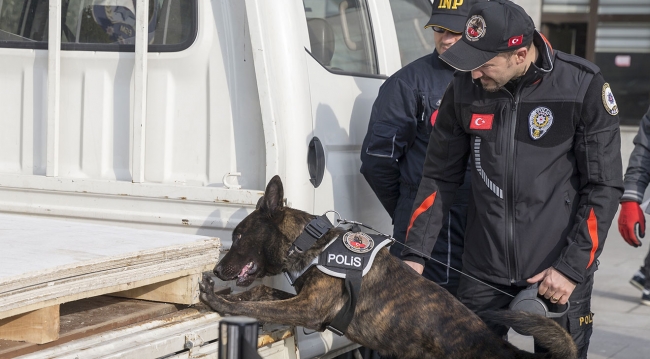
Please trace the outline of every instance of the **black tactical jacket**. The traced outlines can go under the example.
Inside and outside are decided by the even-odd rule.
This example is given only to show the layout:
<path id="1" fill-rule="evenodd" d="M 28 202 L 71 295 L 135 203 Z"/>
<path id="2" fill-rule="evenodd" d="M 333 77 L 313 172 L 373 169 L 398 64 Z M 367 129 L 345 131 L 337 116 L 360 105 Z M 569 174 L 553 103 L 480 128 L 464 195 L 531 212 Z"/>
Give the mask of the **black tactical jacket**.
<path id="1" fill-rule="evenodd" d="M 642 118 L 640 123 L 638 132 L 633 141 L 635 146 L 633 151 L 630 156 L 629 164 L 626 171 L 624 181 L 625 191 L 621 199 L 623 201 L 633 201 L 641 203 L 647 187 L 650 182 L 650 107 L 647 112 Z"/>
<path id="2" fill-rule="evenodd" d="M 493 283 L 525 285 L 527 279 L 552 266 L 574 281 L 579 283 L 597 268 L 597 258 L 601 252 L 622 191 L 619 123 L 615 101 L 597 66 L 578 57 L 554 51 L 537 32 L 534 40 L 540 57 L 528 70 L 511 92 L 504 89 L 490 94 L 472 82 L 471 73 L 457 73 L 443 99 L 427 151 L 423 176 L 413 208 L 412 226 L 407 237 L 407 244 L 416 250 L 404 250 L 405 260 L 424 262 L 417 252 L 428 253 L 434 244 L 443 216 L 449 208 L 458 184 L 462 182 L 467 158 L 472 157 L 472 199 L 469 206 L 463 260 L 464 271 Z"/>
<path id="3" fill-rule="evenodd" d="M 404 67 L 389 78 L 382 86 L 373 107 L 367 133 L 362 146 L 361 156 L 362 165 L 360 170 L 390 216 L 395 220 L 395 211 L 404 196 L 400 196 L 400 186 L 404 188 L 402 194 L 411 189 L 413 193 L 410 197 L 407 213 L 411 208 L 422 174 L 422 168 L 432 127 L 430 118 L 437 110 L 446 88 L 453 77 L 454 70 L 440 59 L 435 49 L 433 53 L 418 59 Z M 395 223 L 402 226 L 406 228 L 407 223 Z M 405 222 L 410 218 L 406 214 Z"/>

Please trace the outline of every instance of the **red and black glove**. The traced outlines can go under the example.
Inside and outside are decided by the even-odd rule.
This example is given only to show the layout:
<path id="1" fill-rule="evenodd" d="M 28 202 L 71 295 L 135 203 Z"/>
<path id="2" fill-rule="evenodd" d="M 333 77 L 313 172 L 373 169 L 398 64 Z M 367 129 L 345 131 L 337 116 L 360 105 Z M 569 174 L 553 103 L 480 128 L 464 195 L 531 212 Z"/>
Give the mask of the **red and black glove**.
<path id="1" fill-rule="evenodd" d="M 638 247 L 642 245 L 639 239 L 645 237 L 645 219 L 643 211 L 638 203 L 633 201 L 628 201 L 624 202 L 621 202 L 621 208 L 618 221 L 619 232 L 626 242 L 633 247 Z"/>

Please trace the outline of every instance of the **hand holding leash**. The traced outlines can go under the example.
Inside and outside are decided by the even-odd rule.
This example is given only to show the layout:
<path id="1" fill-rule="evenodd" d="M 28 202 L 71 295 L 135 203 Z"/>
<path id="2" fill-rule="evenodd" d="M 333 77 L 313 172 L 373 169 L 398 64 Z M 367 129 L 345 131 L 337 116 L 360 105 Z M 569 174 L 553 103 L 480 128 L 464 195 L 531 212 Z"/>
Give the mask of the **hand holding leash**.
<path id="1" fill-rule="evenodd" d="M 577 285 L 567 278 L 553 267 L 549 267 L 549 268 L 536 275 L 531 278 L 527 279 L 527 282 L 531 284 L 539 282 L 538 293 L 551 301 L 551 303 L 563 305 L 567 303 L 571 294 Z"/>
<path id="2" fill-rule="evenodd" d="M 643 211 L 638 203 L 633 201 L 621 202 L 621 210 L 619 215 L 618 224 L 620 234 L 628 244 L 634 247 L 638 247 L 642 245 L 641 241 L 638 239 L 645 237 L 645 219 Z"/>

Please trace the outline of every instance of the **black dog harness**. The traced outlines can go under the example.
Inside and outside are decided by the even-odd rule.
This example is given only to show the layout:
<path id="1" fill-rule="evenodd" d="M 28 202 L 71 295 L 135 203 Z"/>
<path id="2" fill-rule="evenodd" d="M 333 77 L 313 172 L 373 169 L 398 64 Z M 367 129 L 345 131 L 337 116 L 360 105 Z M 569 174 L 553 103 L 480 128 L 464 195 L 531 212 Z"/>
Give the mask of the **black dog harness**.
<path id="1" fill-rule="evenodd" d="M 344 335 L 353 317 L 361 285 L 362 277 L 368 273 L 378 251 L 393 242 L 392 238 L 381 235 L 362 233 L 356 224 L 351 230 L 331 240 L 316 258 L 300 272 L 284 272 L 292 287 L 301 275 L 314 266 L 324 273 L 334 277 L 345 279 L 345 289 L 348 294 L 348 300 L 337 314 L 330 324 L 325 327 L 337 335 Z M 311 221 L 291 247 L 288 254 L 292 255 L 295 251 L 301 253 L 307 250 L 333 226 L 324 215 Z"/>

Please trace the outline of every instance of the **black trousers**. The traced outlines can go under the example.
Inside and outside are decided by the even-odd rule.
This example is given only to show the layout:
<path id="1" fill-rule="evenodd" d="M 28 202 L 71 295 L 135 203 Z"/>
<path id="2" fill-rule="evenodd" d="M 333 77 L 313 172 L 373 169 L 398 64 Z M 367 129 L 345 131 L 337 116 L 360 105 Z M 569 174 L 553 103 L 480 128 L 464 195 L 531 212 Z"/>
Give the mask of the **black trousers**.
<path id="1" fill-rule="evenodd" d="M 649 290 L 650 290 L 650 249 L 649 251 L 645 258 L 643 268 L 642 266 L 641 271 L 645 276 L 646 280 L 644 289 Z"/>
<path id="2" fill-rule="evenodd" d="M 593 314 L 590 307 L 593 284 L 593 274 L 582 283 L 577 285 L 569 299 L 570 309 L 566 315 L 554 320 L 569 332 L 576 344 L 579 358 L 587 358 L 589 342 L 593 329 Z M 465 276 L 461 276 L 458 291 L 458 299 L 465 305 L 480 316 L 482 311 L 495 310 L 506 310 L 513 298 L 496 290 Z M 514 296 L 527 287 L 509 286 L 487 283 L 492 286 Z M 488 327 L 498 335 L 506 339 L 509 328 L 505 326 L 488 323 Z M 545 349 L 535 345 L 535 352 L 545 352 Z"/>

